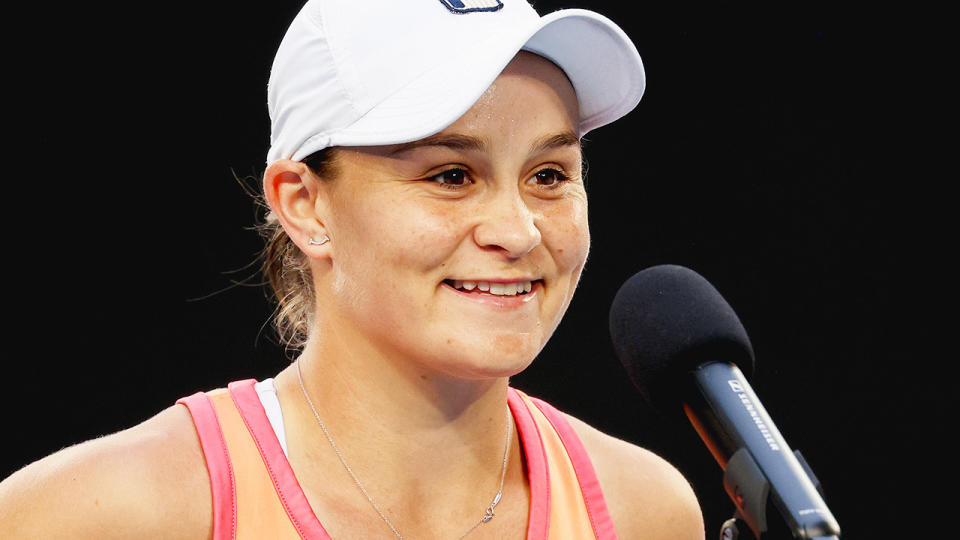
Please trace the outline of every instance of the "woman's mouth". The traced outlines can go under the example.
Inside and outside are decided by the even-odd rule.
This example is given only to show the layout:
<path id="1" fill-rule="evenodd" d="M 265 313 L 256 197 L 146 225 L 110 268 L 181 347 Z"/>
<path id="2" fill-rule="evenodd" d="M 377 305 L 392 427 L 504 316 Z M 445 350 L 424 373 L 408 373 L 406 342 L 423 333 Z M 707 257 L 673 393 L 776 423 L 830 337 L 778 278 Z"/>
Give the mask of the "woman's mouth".
<path id="1" fill-rule="evenodd" d="M 477 280 L 458 280 L 448 279 L 443 282 L 457 290 L 462 292 L 485 293 L 496 296 L 514 296 L 525 295 L 531 292 L 535 284 L 541 280 L 528 281 L 506 282 L 500 282 Z"/>

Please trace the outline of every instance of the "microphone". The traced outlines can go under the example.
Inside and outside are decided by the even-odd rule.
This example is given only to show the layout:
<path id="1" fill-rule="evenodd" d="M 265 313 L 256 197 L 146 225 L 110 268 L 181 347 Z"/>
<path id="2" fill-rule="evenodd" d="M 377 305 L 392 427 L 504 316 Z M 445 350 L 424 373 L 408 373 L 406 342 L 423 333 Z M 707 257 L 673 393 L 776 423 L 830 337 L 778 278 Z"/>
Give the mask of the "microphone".
<path id="1" fill-rule="evenodd" d="M 742 324 L 731 307 L 708 281 L 692 270 L 681 266 L 661 265 L 642 270 L 627 280 L 617 293 L 610 310 L 610 332 L 615 351 L 633 383 L 651 406 L 667 413 L 683 411 L 724 471 L 724 486 L 737 508 L 737 516 L 747 523 L 757 538 L 838 539 L 840 532 L 839 525 L 824 502 L 815 477 L 798 452 L 792 452 L 747 381 L 753 371 L 754 355 L 750 341 Z M 771 518 L 773 507 L 783 520 Z"/>

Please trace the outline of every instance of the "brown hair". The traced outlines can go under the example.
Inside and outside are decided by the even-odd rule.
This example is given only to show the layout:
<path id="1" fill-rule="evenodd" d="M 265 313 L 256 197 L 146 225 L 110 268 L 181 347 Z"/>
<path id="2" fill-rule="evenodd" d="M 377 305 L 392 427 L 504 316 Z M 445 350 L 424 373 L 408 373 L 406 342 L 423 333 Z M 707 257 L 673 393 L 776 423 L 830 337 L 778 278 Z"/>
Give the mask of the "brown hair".
<path id="1" fill-rule="evenodd" d="M 263 194 L 257 194 L 258 204 L 267 210 L 264 220 L 255 227 L 266 243 L 261 253 L 261 270 L 271 286 L 277 306 L 274 313 L 274 324 L 281 342 L 287 349 L 301 349 L 306 343 L 315 317 L 315 296 L 311 270 L 308 258 L 290 238 L 269 206 Z M 337 175 L 335 148 L 325 148 L 302 160 L 322 181 L 332 181 Z"/>

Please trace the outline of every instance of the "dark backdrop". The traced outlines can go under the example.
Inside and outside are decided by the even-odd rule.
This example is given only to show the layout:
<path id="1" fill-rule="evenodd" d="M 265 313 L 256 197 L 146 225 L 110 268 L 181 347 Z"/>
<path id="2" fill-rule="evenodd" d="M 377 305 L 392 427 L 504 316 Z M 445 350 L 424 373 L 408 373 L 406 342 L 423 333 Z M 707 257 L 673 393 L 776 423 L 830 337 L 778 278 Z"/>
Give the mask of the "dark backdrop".
<path id="1" fill-rule="evenodd" d="M 945 394 L 929 391 L 926 382 L 903 374 L 920 359 L 910 345 L 919 338 L 905 300 L 923 288 L 925 280 L 904 283 L 900 269 L 918 258 L 911 195 L 919 185 L 894 167 L 912 134 L 899 123 L 913 105 L 902 94 L 911 60 L 897 26 L 874 24 L 868 12 L 806 3 L 770 8 L 720 2 L 702 6 L 681 2 L 642 6 L 610 0 L 577 2 L 617 20 L 637 44 L 646 65 L 649 86 L 640 106 L 626 118 L 587 136 L 593 250 L 577 296 L 557 333 L 531 368 L 513 384 L 617 436 L 651 448 L 673 462 L 692 482 L 703 505 L 710 539 L 733 510 L 721 487 L 721 472 L 689 426 L 664 421 L 642 406 L 612 352 L 607 331 L 608 307 L 621 282 L 640 269 L 663 262 L 689 266 L 708 278 L 732 304 L 750 334 L 759 361 L 753 385 L 791 446 L 801 449 L 824 485 L 830 505 L 849 538 L 880 538 L 903 526 L 904 504 L 919 497 L 902 465 L 922 435 L 915 411 L 928 416 L 946 406 Z M 235 178 L 262 174 L 269 137 L 265 87 L 272 55 L 299 2 L 262 3 L 165 3 L 149 6 L 51 8 L 42 18 L 21 21 L 27 32 L 16 48 L 32 49 L 12 85 L 25 96 L 7 103 L 11 114 L 27 113 L 9 192 L 10 204 L 30 217 L 10 220 L 7 266 L 12 303 L 4 407 L 12 443 L 4 445 L 1 475 L 65 446 L 130 426 L 188 394 L 241 378 L 270 376 L 288 363 L 268 324 L 271 310 L 253 264 L 261 242 L 250 227 L 258 213 Z M 541 12 L 574 4 L 539 1 Z"/>

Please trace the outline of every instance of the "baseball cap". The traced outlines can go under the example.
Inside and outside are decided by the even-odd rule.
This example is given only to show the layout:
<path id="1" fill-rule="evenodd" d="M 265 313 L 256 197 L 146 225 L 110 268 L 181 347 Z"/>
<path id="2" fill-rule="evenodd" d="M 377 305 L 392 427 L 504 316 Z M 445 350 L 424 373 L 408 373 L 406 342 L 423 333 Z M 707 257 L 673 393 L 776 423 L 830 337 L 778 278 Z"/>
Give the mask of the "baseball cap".
<path id="1" fill-rule="evenodd" d="M 443 130 L 468 111 L 521 49 L 547 58 L 563 70 L 574 87 L 580 107 L 579 136 L 622 117 L 636 106 L 644 92 L 645 78 L 642 62 L 633 41 L 614 23 L 596 12 L 579 9 L 560 10 L 541 17 L 526 0 L 308 0 L 293 20 L 275 55 L 268 86 L 268 108 L 271 120 L 271 143 L 266 162 L 287 158 L 299 161 L 326 147 L 388 145 L 418 140 Z"/>

